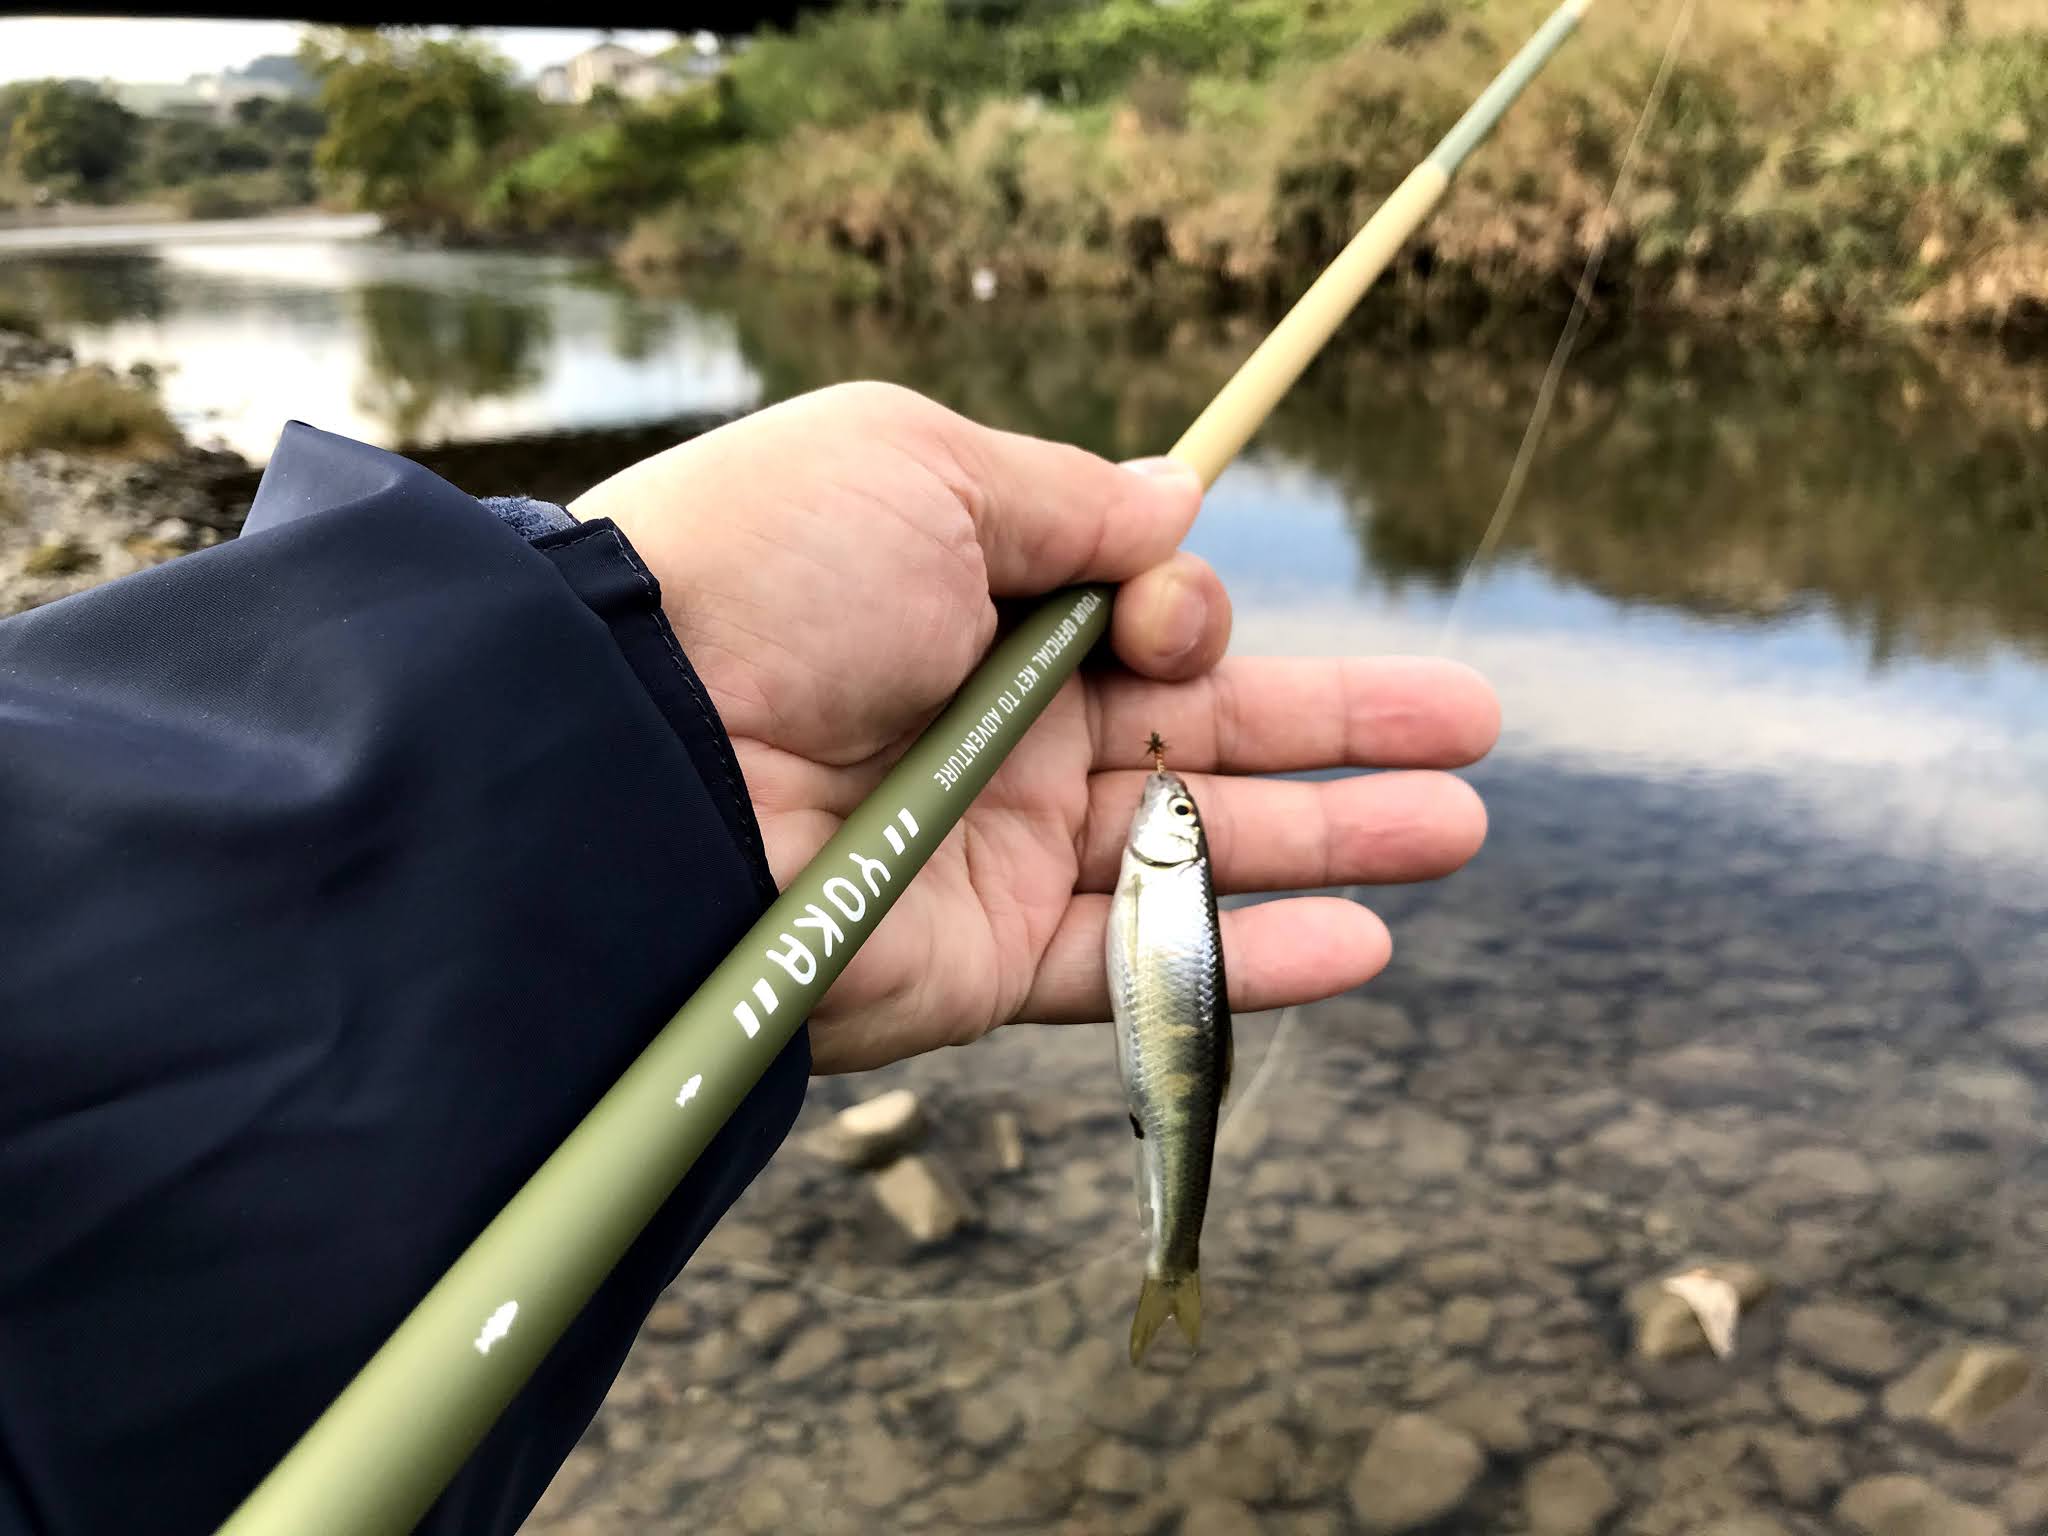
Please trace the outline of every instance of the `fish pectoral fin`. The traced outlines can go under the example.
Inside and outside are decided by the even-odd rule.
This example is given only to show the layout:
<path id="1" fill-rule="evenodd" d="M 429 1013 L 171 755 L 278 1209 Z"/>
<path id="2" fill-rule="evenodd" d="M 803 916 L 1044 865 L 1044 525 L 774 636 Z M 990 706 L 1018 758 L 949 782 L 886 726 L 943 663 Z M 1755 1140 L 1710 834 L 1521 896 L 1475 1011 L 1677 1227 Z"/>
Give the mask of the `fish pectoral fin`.
<path id="1" fill-rule="evenodd" d="M 1201 1317 L 1201 1300 L 1198 1274 L 1190 1273 L 1183 1276 L 1159 1277 L 1147 1275 L 1143 1281 L 1131 1332 L 1130 1358 L 1133 1365 L 1138 1364 L 1159 1329 L 1170 1316 L 1175 1319 L 1192 1348 L 1199 1348 Z"/>

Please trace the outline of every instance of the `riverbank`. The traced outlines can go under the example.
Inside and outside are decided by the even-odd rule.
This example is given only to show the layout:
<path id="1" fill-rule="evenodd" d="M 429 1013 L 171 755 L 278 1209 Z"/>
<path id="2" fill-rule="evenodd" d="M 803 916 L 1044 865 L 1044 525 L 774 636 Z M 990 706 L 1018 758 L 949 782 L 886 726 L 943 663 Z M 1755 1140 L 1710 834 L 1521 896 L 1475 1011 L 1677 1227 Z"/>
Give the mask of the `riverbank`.
<path id="1" fill-rule="evenodd" d="M 146 374 L 123 377 L 103 368 L 79 367 L 68 346 L 0 325 L 0 616 L 25 610 L 219 541 L 239 528 L 255 473 L 238 455 L 192 446 L 177 432 L 156 402 Z"/>
<path id="2" fill-rule="evenodd" d="M 61 218 L 29 219 L 0 215 L 0 255 L 139 248 L 174 242 L 180 246 L 211 242 L 262 241 L 268 243 L 286 240 L 325 241 L 367 239 L 381 232 L 384 222 L 377 214 L 336 212 L 311 207 L 258 214 L 199 218 L 184 218 L 174 210 L 138 205 L 121 209 L 121 218 Z M 0 300 L 0 325 L 15 309 L 4 300 Z"/>
<path id="3" fill-rule="evenodd" d="M 162 410 L 147 366 L 125 373 L 77 361 L 70 347 L 22 329 L 23 317 L 0 312 L 0 616 L 26 610 L 234 536 L 239 531 L 263 469 L 238 453 L 188 442 Z M 566 503 L 607 475 L 732 419 L 729 411 L 695 411 L 641 423 L 407 447 L 405 456 L 474 494 L 523 494 Z"/>
<path id="4" fill-rule="evenodd" d="M 978 28 L 915 17 L 826 19 L 748 61 L 737 101 L 802 78 L 815 105 L 787 114 L 774 135 L 705 151 L 689 193 L 637 222 L 617 251 L 632 272 L 695 270 L 723 261 L 804 274 L 845 294 L 903 300 L 986 291 L 1102 291 L 1207 307 L 1270 311 L 1298 292 L 1437 138 L 1546 6 L 1408 7 L 1358 0 L 1318 10 L 1190 5 L 1179 18 L 1119 14 L 1118 46 L 1062 63 L 1019 64 Z M 1605 202 L 1668 38 L 1669 6 L 1603 9 L 1515 109 L 1374 296 L 1381 312 L 1453 317 L 1565 306 L 1592 245 L 1610 239 L 1598 297 L 1603 310 L 1758 327 L 1912 328 L 2039 336 L 2048 329 L 2048 164 L 2033 148 L 2048 138 L 2048 31 L 2021 7 L 1985 1 L 1948 7 L 1803 0 L 1781 8 L 1705 8 L 1684 44 L 1663 111 L 1646 132 L 1631 193 L 1609 213 Z"/>

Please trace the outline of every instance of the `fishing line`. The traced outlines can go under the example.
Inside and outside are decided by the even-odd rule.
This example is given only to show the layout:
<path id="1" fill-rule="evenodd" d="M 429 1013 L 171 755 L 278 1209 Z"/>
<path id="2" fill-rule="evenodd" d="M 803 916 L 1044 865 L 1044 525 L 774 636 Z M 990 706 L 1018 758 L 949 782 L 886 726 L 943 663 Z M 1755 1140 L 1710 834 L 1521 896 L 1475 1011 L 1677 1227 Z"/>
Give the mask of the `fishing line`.
<path id="1" fill-rule="evenodd" d="M 836 1305 L 876 1307 L 905 1312 L 928 1313 L 960 1309 L 1005 1307 L 1027 1302 L 1075 1282 L 1106 1263 L 1132 1252 L 1143 1240 L 1138 1233 L 1105 1245 L 1070 1268 L 1028 1285 L 989 1294 L 954 1297 L 923 1295 L 891 1297 L 849 1290 L 776 1265 L 746 1260 L 726 1260 L 693 1265 L 685 1273 L 701 1277 L 720 1274 L 781 1286 Z M 1241 1094 L 1236 1096 L 1218 1129 L 1216 1148 L 1219 1162 L 1245 1150 L 1232 1141 L 1231 1131 L 1264 1092 L 1284 1052 L 1301 1010 L 1294 1005 L 1281 1011 L 1260 1063 Z"/>
<path id="2" fill-rule="evenodd" d="M 1499 501 L 1453 593 L 1435 649 L 1446 652 L 1477 572 L 1492 556 L 1521 499 L 1537 448 L 1550 418 L 1561 379 L 1590 309 L 1592 292 L 1612 240 L 1615 209 L 1632 178 L 1638 150 L 1661 103 L 1698 1 L 1682 0 L 1658 68 L 1601 211 L 1599 232 L 1578 280 L 1574 301 L 1555 347 Z"/>

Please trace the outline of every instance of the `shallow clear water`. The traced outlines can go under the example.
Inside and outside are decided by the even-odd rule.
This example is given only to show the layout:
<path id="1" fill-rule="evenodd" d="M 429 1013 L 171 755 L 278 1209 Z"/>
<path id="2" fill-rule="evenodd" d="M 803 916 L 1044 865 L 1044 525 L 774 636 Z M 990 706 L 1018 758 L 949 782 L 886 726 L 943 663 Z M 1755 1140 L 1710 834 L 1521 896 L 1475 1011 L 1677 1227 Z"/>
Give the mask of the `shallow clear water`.
<path id="1" fill-rule="evenodd" d="M 1212 496 L 1190 541 L 1233 586 L 1239 651 L 1449 651 L 1488 672 L 1506 707 L 1502 748 L 1474 774 L 1494 814 L 1490 846 L 1469 871 L 1432 887 L 1365 893 L 1395 924 L 1396 961 L 1361 997 L 1250 1021 L 1205 1254 L 1206 1348 L 1192 1360 L 1168 1341 L 1139 1372 L 1121 1359 L 1136 1278 L 1127 1142 L 1107 1042 L 1098 1031 L 1021 1029 L 868 1079 L 818 1084 L 804 1125 L 897 1081 L 917 1087 L 982 1224 L 931 1251 L 899 1236 L 859 1180 L 789 1147 L 674 1290 L 533 1528 L 547 1531 L 828 1530 L 1018 1527 L 1158 1532 L 1392 1530 L 1418 1487 L 1443 1486 L 1439 1531 L 2017 1533 L 2048 1521 L 2048 1402 L 2038 1380 L 1981 1425 L 1945 1430 L 1924 1416 L 1964 1344 L 2048 1352 L 2048 1157 L 2040 1105 L 2048 1058 L 2048 385 L 2039 365 L 1808 342 L 1762 350 L 1639 338 L 1595 346 L 1576 363 L 1501 556 L 1452 600 L 1515 453 L 1549 336 L 1344 350 L 1319 369 Z M 923 322 L 836 313 L 783 286 L 718 283 L 683 296 L 636 295 L 563 261 L 331 245 L 202 247 L 5 265 L 88 356 L 176 363 L 164 387 L 177 414 L 258 457 L 287 415 L 392 443 L 654 419 L 693 409 L 738 409 L 844 377 L 898 378 L 984 419 L 1131 455 L 1167 445 L 1249 343 L 1242 329 L 1118 311 L 1004 303 Z M 1707 1259 L 1753 1263 L 1773 1282 L 1728 1360 L 1643 1358 L 1629 1302 L 1645 1284 Z M 990 1126 L 1016 1115 L 1026 1163 L 1002 1170 Z"/>

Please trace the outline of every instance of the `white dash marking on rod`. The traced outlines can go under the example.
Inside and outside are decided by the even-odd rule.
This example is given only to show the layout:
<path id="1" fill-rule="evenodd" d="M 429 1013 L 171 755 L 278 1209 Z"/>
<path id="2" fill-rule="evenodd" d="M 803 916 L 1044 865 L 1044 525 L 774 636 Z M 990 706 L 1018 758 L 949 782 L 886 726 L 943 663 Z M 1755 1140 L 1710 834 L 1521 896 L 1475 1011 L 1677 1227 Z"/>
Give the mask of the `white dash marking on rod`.
<path id="1" fill-rule="evenodd" d="M 778 1004 L 777 996 L 767 980 L 763 978 L 756 981 L 752 989 L 755 997 L 760 1001 L 764 1012 L 771 1015 L 776 1011 Z"/>
<path id="2" fill-rule="evenodd" d="M 894 826 L 885 826 L 884 835 L 893 852 L 900 855 L 905 851 L 905 845 L 903 839 Z"/>
<path id="3" fill-rule="evenodd" d="M 905 808 L 899 811 L 899 819 L 907 833 L 912 837 L 918 836 L 919 825 L 909 809 Z"/>
<path id="4" fill-rule="evenodd" d="M 479 1354 L 488 1354 L 491 1348 L 508 1334 L 518 1311 L 518 1303 L 514 1300 L 508 1300 L 498 1307 L 486 1320 L 474 1343 L 475 1348 Z"/>
<path id="5" fill-rule="evenodd" d="M 759 1034 L 760 1022 L 751 1005 L 742 999 L 733 1009 L 734 1016 L 749 1039 Z"/>
<path id="6" fill-rule="evenodd" d="M 678 1107 L 685 1107 L 692 1101 L 699 1091 L 703 1080 L 701 1074 L 694 1074 L 684 1083 L 675 1101 Z"/>

